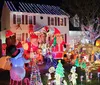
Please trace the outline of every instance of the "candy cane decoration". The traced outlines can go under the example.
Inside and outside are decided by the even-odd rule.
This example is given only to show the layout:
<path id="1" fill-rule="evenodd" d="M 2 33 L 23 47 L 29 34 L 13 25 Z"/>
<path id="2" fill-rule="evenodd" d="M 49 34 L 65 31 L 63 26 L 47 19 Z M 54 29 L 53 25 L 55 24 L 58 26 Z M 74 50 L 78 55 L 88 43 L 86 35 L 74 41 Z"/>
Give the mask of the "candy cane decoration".
<path id="1" fill-rule="evenodd" d="M 29 83 L 29 79 L 27 78 L 25 78 L 24 81 L 25 85 L 31 85 Z"/>

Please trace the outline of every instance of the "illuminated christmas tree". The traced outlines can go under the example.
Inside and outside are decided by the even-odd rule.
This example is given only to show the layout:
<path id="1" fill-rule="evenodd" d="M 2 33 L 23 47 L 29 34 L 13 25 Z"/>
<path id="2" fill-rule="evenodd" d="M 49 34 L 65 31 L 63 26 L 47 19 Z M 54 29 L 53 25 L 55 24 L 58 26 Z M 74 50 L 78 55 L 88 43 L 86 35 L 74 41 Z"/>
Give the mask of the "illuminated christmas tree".
<path id="1" fill-rule="evenodd" d="M 61 60 L 59 60 L 58 63 L 55 73 L 55 79 L 56 85 L 61 85 L 62 79 L 63 81 L 64 73 L 64 69 L 62 65 Z"/>
<path id="2" fill-rule="evenodd" d="M 31 68 L 32 66 L 31 70 L 30 81 L 30 85 L 43 85 L 41 79 L 39 68 L 36 62 L 36 60 L 35 56 L 33 60 L 32 58 L 32 64 Z"/>
<path id="3" fill-rule="evenodd" d="M 60 75 L 60 77 L 64 77 L 64 70 L 63 66 L 61 62 L 61 60 L 59 60 L 58 63 L 56 70 L 56 74 Z"/>

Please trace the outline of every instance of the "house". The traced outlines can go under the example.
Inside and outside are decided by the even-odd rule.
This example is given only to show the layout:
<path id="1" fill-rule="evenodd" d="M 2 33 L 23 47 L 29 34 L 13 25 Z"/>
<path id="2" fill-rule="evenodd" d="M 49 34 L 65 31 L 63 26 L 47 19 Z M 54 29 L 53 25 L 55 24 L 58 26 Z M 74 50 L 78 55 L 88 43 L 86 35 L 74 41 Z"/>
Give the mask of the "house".
<path id="1" fill-rule="evenodd" d="M 70 41 L 68 42 L 72 42 L 74 39 L 74 43 L 76 43 L 80 40 L 82 39 L 83 33 L 81 30 L 80 22 L 79 17 L 76 13 L 75 16 L 74 14 L 71 18 L 70 16 L 69 23 L 69 39 Z"/>
<path id="2" fill-rule="evenodd" d="M 1 25 L 2 35 L 1 37 L 4 44 L 5 40 L 5 30 L 8 30 L 9 29 L 16 34 L 16 38 L 19 38 L 20 37 L 23 41 L 27 39 L 29 36 L 29 26 L 31 23 L 34 27 L 34 31 L 38 31 L 44 26 L 48 26 L 49 28 L 53 28 L 55 27 L 59 29 L 64 37 L 64 39 L 67 43 L 67 38 L 69 31 L 69 15 L 57 6 L 43 5 L 31 3 L 17 2 L 9 1 L 5 1 L 2 12 L 1 21 Z"/>

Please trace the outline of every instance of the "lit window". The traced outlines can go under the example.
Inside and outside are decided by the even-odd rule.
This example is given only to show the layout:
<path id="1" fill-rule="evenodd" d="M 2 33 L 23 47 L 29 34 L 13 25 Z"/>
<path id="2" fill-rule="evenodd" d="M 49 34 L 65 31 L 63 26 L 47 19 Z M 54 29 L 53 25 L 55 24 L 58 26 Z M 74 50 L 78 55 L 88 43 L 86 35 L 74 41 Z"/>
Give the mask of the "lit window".
<path id="1" fill-rule="evenodd" d="M 60 21 L 60 25 L 63 26 L 63 19 L 61 17 Z"/>
<path id="2" fill-rule="evenodd" d="M 29 16 L 29 24 L 32 24 L 32 16 Z"/>
<path id="3" fill-rule="evenodd" d="M 21 24 L 21 15 L 17 15 L 17 24 Z"/>

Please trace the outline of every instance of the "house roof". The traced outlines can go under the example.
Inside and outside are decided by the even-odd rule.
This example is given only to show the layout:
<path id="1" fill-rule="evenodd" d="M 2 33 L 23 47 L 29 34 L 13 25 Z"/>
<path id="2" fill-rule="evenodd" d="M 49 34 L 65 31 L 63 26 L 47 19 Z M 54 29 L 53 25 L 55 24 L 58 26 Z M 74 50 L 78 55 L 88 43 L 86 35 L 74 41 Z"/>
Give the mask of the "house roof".
<path id="1" fill-rule="evenodd" d="M 65 15 L 70 16 L 68 14 L 61 9 L 59 9 L 61 8 L 57 6 L 45 5 L 41 4 L 43 5 L 31 3 L 18 2 L 6 1 L 5 2 L 8 7 L 10 11 L 20 12 L 24 12 L 35 13 L 46 14 L 59 15 Z"/>

